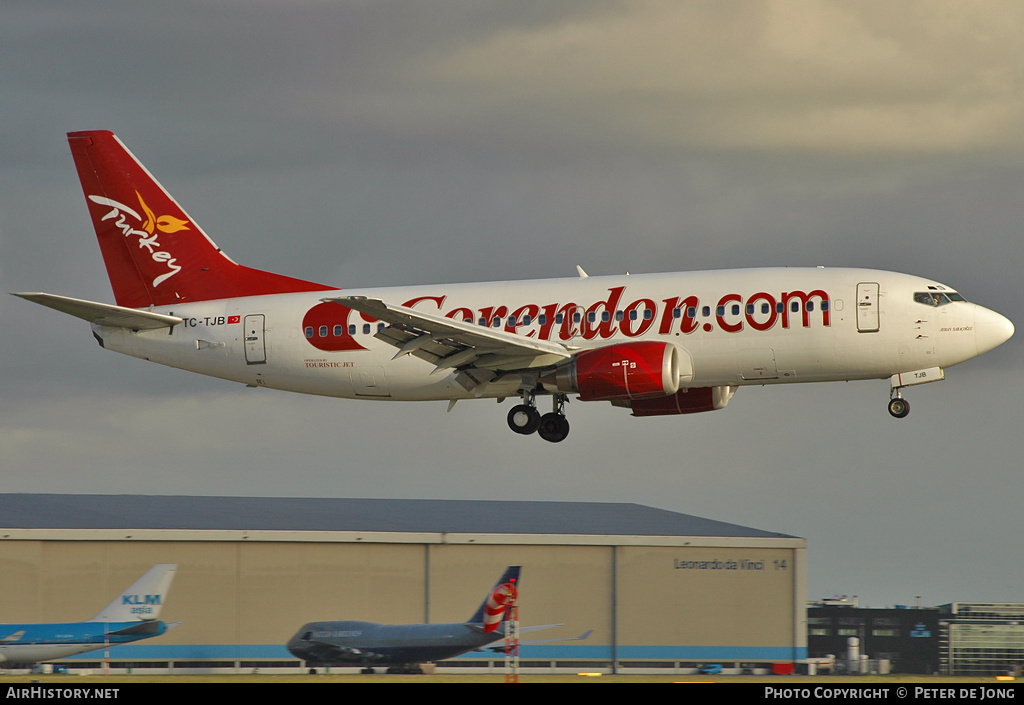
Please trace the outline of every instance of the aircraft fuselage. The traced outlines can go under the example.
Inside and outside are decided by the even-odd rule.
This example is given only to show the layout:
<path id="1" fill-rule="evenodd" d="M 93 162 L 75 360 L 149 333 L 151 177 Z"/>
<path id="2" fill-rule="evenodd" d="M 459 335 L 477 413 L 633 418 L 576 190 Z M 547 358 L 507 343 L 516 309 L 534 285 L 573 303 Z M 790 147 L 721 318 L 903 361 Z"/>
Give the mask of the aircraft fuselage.
<path id="1" fill-rule="evenodd" d="M 15 664 L 31 664 L 58 659 L 95 650 L 161 635 L 167 631 L 167 625 L 161 621 L 144 622 L 133 621 L 129 622 L 93 622 L 26 624 L 0 624 L 0 663 Z"/>
<path id="2" fill-rule="evenodd" d="M 929 306 L 914 295 L 955 293 L 954 289 L 917 276 L 861 269 L 787 268 L 739 270 L 351 290 L 327 292 L 331 297 L 364 296 L 534 339 L 557 342 L 574 349 L 591 349 L 629 341 L 656 340 L 672 343 L 684 353 L 683 388 L 888 378 L 896 374 L 930 370 L 934 376 L 1005 341 L 1014 330 L 1005 317 L 962 299 Z M 174 367 L 251 385 L 326 396 L 413 401 L 512 396 L 537 382 L 520 365 L 477 389 L 465 390 L 452 370 L 432 375 L 433 365 L 409 354 L 395 359 L 395 347 L 374 337 L 384 325 L 371 317 L 327 301 L 323 291 L 223 299 L 151 308 L 184 319 L 170 329 L 133 331 L 92 324 L 104 348 Z"/>
<path id="3" fill-rule="evenodd" d="M 485 633 L 478 628 L 462 623 L 439 624 L 391 625 L 348 620 L 344 621 L 318 622 L 306 624 L 287 644 L 288 651 L 311 665 L 344 665 L 409 664 L 438 661 L 477 649 L 504 638 L 502 630 Z"/>

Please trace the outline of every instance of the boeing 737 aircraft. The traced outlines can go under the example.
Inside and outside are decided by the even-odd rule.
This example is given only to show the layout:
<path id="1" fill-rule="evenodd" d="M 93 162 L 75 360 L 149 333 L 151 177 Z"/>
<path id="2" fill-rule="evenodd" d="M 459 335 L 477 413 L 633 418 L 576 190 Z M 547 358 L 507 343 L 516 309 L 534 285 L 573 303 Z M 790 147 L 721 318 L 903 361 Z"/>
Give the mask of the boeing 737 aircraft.
<path id="1" fill-rule="evenodd" d="M 570 432 L 564 409 L 570 395 L 630 409 L 634 416 L 675 415 L 723 409 L 740 386 L 888 378 L 890 385 L 889 413 L 903 418 L 910 410 L 902 388 L 943 379 L 946 369 L 990 350 L 1012 337 L 1014 325 L 1000 314 L 969 302 L 949 286 L 923 277 L 865 269 L 779 268 L 620 276 L 587 276 L 581 267 L 578 278 L 346 290 L 248 268 L 229 259 L 111 132 L 71 132 L 68 138 L 117 302 L 117 306 L 41 293 L 16 295 L 88 321 L 98 342 L 106 349 L 246 385 L 354 399 L 417 401 L 486 398 L 519 398 L 506 420 L 513 431 L 559 442 Z M 552 411 L 542 414 L 536 404 L 538 396 L 550 396 Z"/>
<path id="2" fill-rule="evenodd" d="M 516 600 L 520 566 L 509 566 L 470 619 L 464 623 L 388 625 L 359 621 L 336 621 L 307 623 L 287 642 L 288 651 L 311 667 L 363 665 L 363 673 L 373 673 L 373 665 L 389 666 L 388 673 L 420 673 L 420 663 L 442 660 L 484 647 L 505 637 L 504 626 L 509 606 Z M 583 636 L 556 641 L 566 641 L 587 637 L 589 633 Z M 520 631 L 530 631 L 547 627 L 532 627 Z"/>
<path id="3" fill-rule="evenodd" d="M 75 623 L 0 624 L 0 664 L 7 668 L 17 665 L 28 665 L 58 659 L 115 645 L 127 643 L 162 635 L 167 631 L 168 625 L 157 619 L 164 603 L 177 567 L 175 564 L 159 564 L 154 566 L 91 620 Z"/>

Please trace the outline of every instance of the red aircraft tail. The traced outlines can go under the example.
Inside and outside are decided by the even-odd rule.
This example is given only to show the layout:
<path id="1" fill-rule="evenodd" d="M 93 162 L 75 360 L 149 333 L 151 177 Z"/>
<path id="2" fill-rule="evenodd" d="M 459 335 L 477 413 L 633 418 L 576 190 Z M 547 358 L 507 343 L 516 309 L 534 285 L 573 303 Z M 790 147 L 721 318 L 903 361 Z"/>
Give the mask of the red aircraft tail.
<path id="1" fill-rule="evenodd" d="M 112 132 L 107 131 L 69 132 L 68 138 L 118 306 L 134 308 L 227 298 L 306 291 L 327 291 L 335 288 L 237 265 L 221 251 Z"/>

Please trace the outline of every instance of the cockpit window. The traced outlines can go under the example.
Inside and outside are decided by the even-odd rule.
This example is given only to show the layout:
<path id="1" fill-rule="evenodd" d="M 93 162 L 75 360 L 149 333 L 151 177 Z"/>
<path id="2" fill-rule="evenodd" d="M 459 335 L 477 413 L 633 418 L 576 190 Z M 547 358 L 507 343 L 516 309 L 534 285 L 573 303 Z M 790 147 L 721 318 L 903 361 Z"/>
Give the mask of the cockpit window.
<path id="1" fill-rule="evenodd" d="M 918 292 L 914 294 L 914 301 L 923 304 L 935 307 L 946 305 L 955 301 L 960 302 L 967 301 L 964 297 L 955 292 L 943 292 L 931 291 L 929 292 Z"/>

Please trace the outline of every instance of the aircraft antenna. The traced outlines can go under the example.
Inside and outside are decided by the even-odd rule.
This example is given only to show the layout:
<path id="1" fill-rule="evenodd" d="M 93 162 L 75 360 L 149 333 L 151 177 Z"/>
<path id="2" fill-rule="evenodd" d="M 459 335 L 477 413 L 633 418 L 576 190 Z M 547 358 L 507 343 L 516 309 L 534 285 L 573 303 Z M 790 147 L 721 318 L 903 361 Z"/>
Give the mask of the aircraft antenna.
<path id="1" fill-rule="evenodd" d="M 519 656 L 520 634 L 518 615 L 518 607 L 513 596 L 513 600 L 508 607 L 507 618 L 505 622 L 505 683 L 519 683 Z"/>

